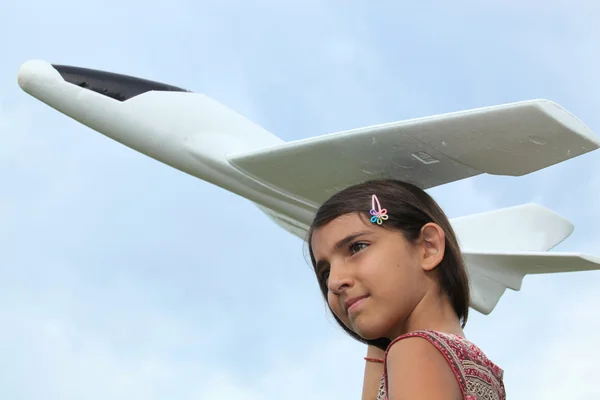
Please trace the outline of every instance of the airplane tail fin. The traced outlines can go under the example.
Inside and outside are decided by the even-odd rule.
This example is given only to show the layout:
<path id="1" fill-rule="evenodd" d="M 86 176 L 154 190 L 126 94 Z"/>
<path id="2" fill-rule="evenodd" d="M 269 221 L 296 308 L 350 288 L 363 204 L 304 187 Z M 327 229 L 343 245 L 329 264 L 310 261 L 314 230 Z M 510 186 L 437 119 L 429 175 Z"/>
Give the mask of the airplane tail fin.
<path id="1" fill-rule="evenodd" d="M 518 291 L 521 287 L 523 278 L 527 275 L 596 270 L 600 269 L 600 258 L 583 254 L 548 251 L 566 239 L 573 232 L 573 224 L 552 211 L 535 204 L 527 204 L 454 219 L 452 223 L 460 242 L 471 283 L 471 307 L 484 314 L 489 314 L 495 307 L 507 288 Z"/>
<path id="2" fill-rule="evenodd" d="M 507 288 L 518 291 L 521 287 L 523 278 L 527 275 L 598 270 L 600 269 L 600 257 L 574 253 L 535 252 L 517 252 L 495 253 L 469 251 L 462 253 L 468 268 L 471 282 L 471 307 L 484 314 L 488 314 L 492 311 Z"/>
<path id="3" fill-rule="evenodd" d="M 566 239 L 573 231 L 574 227 L 571 222 L 549 209 L 533 203 L 525 204 L 452 219 L 452 225 L 458 237 L 463 250 L 492 251 L 548 251 Z"/>

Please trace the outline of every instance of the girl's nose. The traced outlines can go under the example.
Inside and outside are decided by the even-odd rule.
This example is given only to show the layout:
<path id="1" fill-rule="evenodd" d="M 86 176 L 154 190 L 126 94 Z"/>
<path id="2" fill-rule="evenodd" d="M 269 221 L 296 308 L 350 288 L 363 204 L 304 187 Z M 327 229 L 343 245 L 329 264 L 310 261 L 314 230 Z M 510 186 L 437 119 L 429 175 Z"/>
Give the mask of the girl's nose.
<path id="1" fill-rule="evenodd" d="M 337 295 L 341 294 L 345 290 L 353 286 L 353 280 L 348 271 L 344 271 L 343 268 L 335 268 L 331 267 L 328 282 L 328 289 L 333 293 Z"/>

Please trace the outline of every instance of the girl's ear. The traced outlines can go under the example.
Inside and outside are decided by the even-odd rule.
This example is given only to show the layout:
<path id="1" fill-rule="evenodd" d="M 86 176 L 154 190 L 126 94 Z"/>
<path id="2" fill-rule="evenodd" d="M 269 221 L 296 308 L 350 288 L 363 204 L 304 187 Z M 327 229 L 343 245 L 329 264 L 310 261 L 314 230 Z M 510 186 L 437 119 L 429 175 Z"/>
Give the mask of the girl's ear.
<path id="1" fill-rule="evenodd" d="M 443 259 L 445 251 L 445 234 L 442 228 L 438 225 L 434 223 L 427 223 L 421 230 L 421 239 L 420 244 L 422 253 L 421 254 L 421 265 L 424 270 L 430 271 L 437 267 Z"/>

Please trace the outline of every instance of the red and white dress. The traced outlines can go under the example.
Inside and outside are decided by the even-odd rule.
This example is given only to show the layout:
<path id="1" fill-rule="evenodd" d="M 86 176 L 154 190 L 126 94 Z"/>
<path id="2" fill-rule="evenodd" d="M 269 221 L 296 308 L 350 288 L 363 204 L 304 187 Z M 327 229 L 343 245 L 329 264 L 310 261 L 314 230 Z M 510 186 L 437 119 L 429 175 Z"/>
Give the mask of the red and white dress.
<path id="1" fill-rule="evenodd" d="M 388 347 L 400 340 L 411 337 L 420 337 L 430 342 L 442 353 L 453 371 L 462 392 L 464 400 L 506 400 L 506 395 L 503 380 L 503 370 L 489 360 L 479 348 L 464 338 L 456 335 L 430 330 L 422 330 L 408 333 L 395 339 Z M 384 372 L 379 389 L 377 400 L 388 400 L 387 394 L 387 367 L 384 362 Z"/>

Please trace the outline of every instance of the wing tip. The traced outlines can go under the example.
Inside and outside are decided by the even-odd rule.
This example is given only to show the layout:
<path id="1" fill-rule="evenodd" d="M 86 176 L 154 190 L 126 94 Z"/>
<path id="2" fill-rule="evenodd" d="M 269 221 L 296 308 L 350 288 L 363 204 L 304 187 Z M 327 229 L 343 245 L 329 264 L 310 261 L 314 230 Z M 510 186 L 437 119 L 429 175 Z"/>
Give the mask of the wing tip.
<path id="1" fill-rule="evenodd" d="M 600 138 L 582 121 L 572 113 L 566 109 L 566 108 L 555 102 L 547 99 L 539 99 L 532 102 L 536 107 L 536 108 L 558 122 L 560 124 L 567 129 L 584 137 L 589 141 L 590 141 L 595 148 L 600 148 Z"/>
<path id="2" fill-rule="evenodd" d="M 579 257 L 584 260 L 590 263 L 590 264 L 594 264 L 597 268 L 594 269 L 599 270 L 600 270 L 600 256 L 591 254 L 583 253 L 578 255 L 580 256 Z"/>
<path id="3" fill-rule="evenodd" d="M 549 208 L 536 203 L 531 202 L 524 205 L 533 213 L 535 213 L 541 218 L 548 220 L 552 220 L 560 224 L 564 231 L 562 232 L 565 236 L 564 239 L 570 236 L 574 231 L 575 227 L 574 223 L 562 215 L 553 210 Z M 556 230 L 556 224 L 554 228 Z"/>

